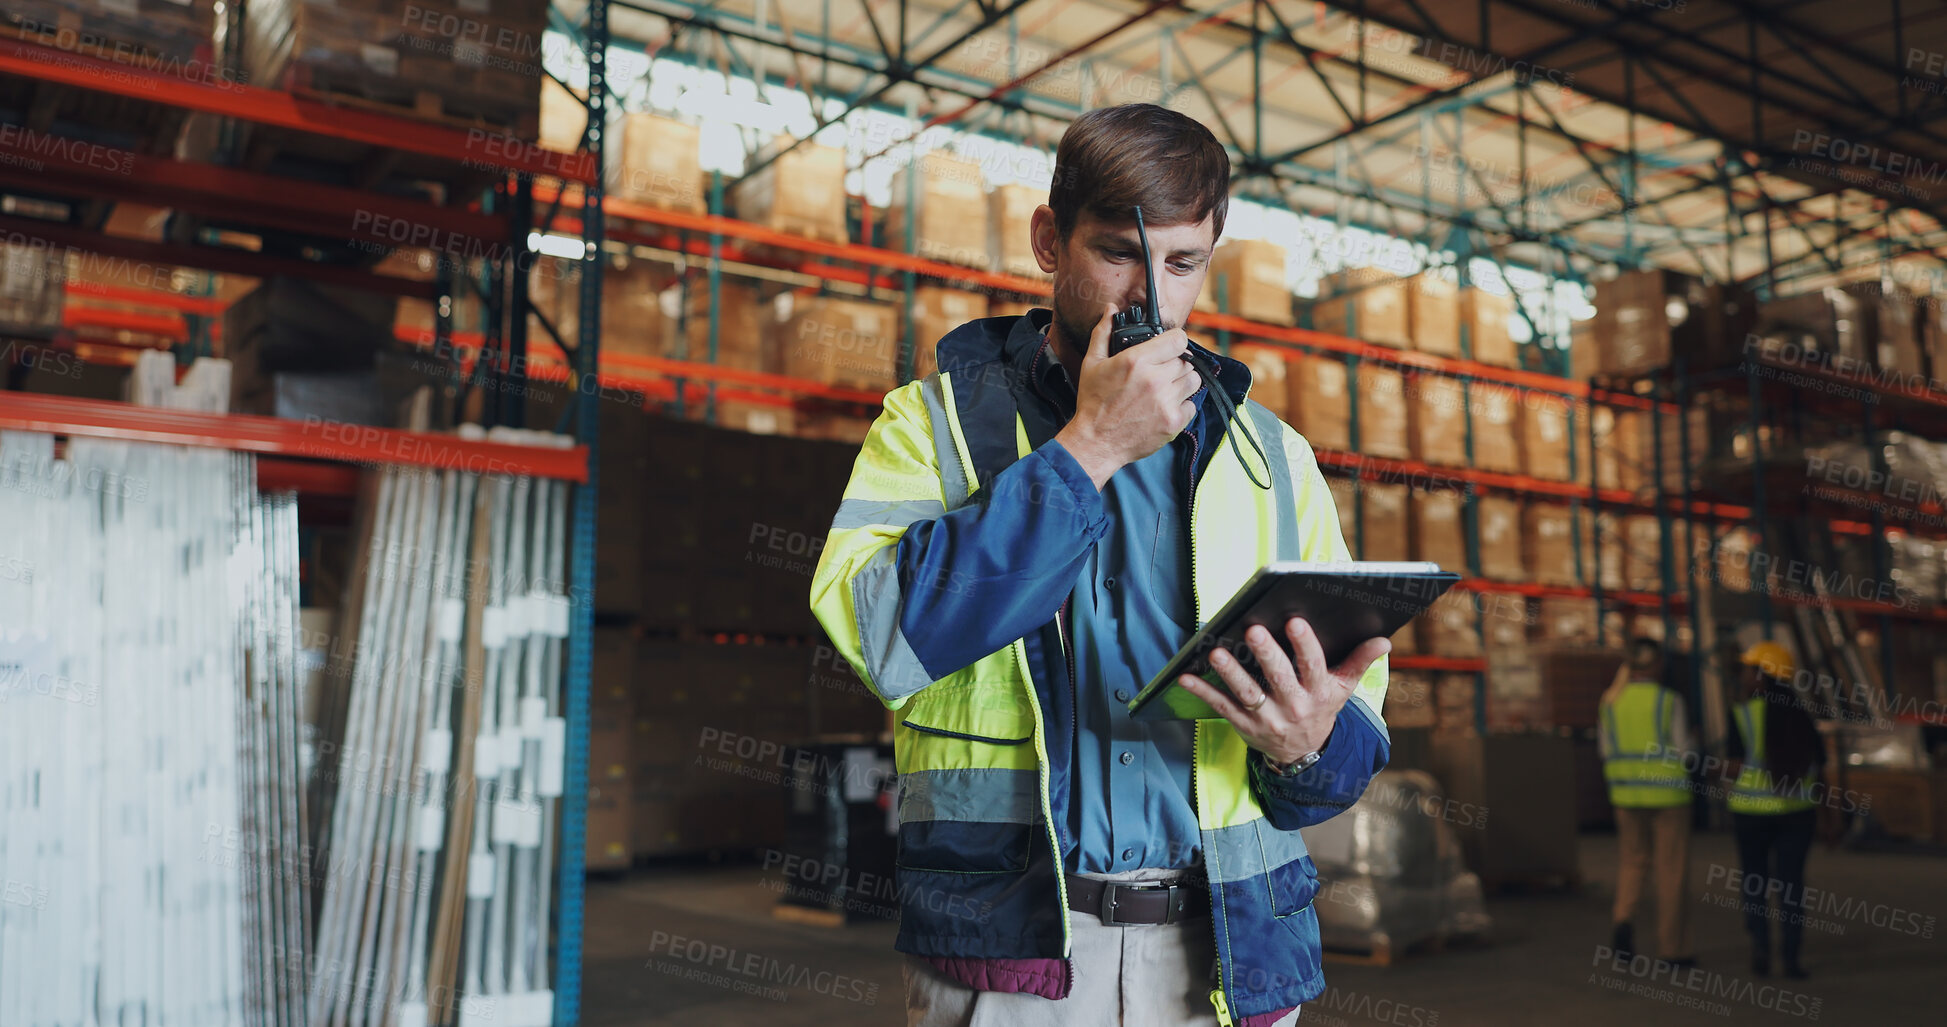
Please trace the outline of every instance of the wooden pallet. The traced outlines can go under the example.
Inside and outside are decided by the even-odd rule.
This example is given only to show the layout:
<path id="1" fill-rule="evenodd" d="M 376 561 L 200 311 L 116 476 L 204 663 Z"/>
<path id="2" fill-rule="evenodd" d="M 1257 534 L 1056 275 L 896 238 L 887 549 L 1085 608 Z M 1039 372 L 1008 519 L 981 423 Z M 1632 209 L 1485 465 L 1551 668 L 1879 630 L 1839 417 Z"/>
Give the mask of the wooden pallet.
<path id="1" fill-rule="evenodd" d="M 529 103 L 447 93 L 403 83 L 382 75 L 355 76 L 338 70 L 293 61 L 279 77 L 278 88 L 325 103 L 415 119 L 463 131 L 483 128 L 531 142 L 539 137 L 539 94 Z"/>

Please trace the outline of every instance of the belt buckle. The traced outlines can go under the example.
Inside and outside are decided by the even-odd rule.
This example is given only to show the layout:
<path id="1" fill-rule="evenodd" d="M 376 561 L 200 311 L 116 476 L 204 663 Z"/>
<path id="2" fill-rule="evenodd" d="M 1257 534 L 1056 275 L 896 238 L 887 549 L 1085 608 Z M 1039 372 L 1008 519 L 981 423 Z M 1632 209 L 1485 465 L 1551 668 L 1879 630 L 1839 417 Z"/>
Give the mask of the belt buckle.
<path id="1" fill-rule="evenodd" d="M 1118 891 L 1147 892 L 1167 889 L 1171 892 L 1168 916 L 1164 922 L 1172 922 L 1179 919 L 1183 903 L 1183 890 L 1173 885 L 1105 882 L 1097 915 L 1104 925 L 1142 925 L 1140 921 L 1122 921 L 1115 916 L 1119 904 Z"/>

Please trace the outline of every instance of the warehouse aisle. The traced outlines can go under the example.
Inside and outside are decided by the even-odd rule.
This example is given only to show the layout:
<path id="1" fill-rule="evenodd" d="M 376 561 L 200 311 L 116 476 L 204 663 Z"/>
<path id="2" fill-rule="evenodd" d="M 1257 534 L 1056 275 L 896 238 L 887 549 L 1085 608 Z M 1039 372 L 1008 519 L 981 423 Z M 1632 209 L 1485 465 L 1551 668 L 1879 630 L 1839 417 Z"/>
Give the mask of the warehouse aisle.
<path id="1" fill-rule="evenodd" d="M 1938 1022 L 1938 1005 L 1928 987 L 1947 950 L 1934 919 L 1947 912 L 1947 883 L 1932 857 L 1815 850 L 1808 882 L 1844 890 L 1812 896 L 1822 922 L 1806 934 L 1807 982 L 1751 978 L 1737 912 L 1707 900 L 1731 894 L 1721 887 L 1736 859 L 1728 834 L 1699 835 L 1693 856 L 1693 884 L 1700 898 L 1693 923 L 1703 974 L 1680 982 L 1622 972 L 1599 958 L 1606 931 L 1613 838 L 1587 835 L 1581 840 L 1583 867 L 1594 884 L 1579 895 L 1507 897 L 1490 900 L 1498 937 L 1494 945 L 1405 960 L 1391 968 L 1331 965 L 1327 995 L 1308 1006 L 1302 1022 L 1327 1027 L 1450 1027 L 1574 1024 L 1579 1027 L 1800 1022 L 1835 1024 Z M 725 1027 L 903 1023 L 903 989 L 889 923 L 830 930 L 775 921 L 763 871 L 755 866 L 637 872 L 626 879 L 589 884 L 585 1017 L 587 1027 L 643 1027 L 704 1023 Z"/>

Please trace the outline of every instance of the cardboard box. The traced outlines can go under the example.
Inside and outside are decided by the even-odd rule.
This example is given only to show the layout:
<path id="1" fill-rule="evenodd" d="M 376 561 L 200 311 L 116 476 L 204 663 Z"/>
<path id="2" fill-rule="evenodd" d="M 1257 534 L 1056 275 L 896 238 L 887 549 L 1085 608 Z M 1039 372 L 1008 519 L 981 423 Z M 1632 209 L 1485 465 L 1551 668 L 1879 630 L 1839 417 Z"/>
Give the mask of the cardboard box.
<path id="1" fill-rule="evenodd" d="M 847 169 L 844 150 L 809 142 L 795 147 L 738 183 L 733 204 L 737 217 L 780 232 L 833 243 L 848 243 L 845 180 Z M 781 134 L 758 157 L 789 144 L 792 138 Z"/>
<path id="2" fill-rule="evenodd" d="M 1408 283 L 1412 346 L 1420 351 L 1455 358 L 1461 357 L 1461 324 L 1458 286 L 1441 275 L 1429 271 L 1413 276 Z"/>
<path id="3" fill-rule="evenodd" d="M 674 335 L 674 319 L 680 293 L 668 292 L 678 282 L 673 267 L 658 262 L 635 260 L 621 267 L 611 266 L 603 270 L 602 355 L 669 356 Z M 758 341 L 719 333 L 719 356 L 738 350 L 739 344 L 747 350 L 755 349 Z M 689 353 L 689 360 L 708 361 L 708 347 Z M 578 295 L 560 297 L 578 308 Z"/>
<path id="4" fill-rule="evenodd" d="M 931 150 L 919 158 L 916 183 L 912 164 L 895 171 L 890 184 L 891 198 L 883 225 L 883 247 L 898 252 L 908 252 L 906 203 L 910 192 L 917 201 L 917 217 L 913 219 L 912 253 L 925 258 L 968 267 L 987 268 L 989 261 L 988 228 L 981 219 L 968 217 L 968 211 L 981 209 L 987 200 L 981 164 L 943 150 Z"/>
<path id="5" fill-rule="evenodd" d="M 685 302 L 687 307 L 685 330 L 688 361 L 708 361 L 712 311 L 716 319 L 717 345 L 717 365 L 745 370 L 775 373 L 781 371 L 777 347 L 770 345 L 766 333 L 765 305 L 761 304 L 755 283 L 720 275 L 718 286 L 718 302 L 712 307 L 707 279 L 687 282 Z"/>
<path id="6" fill-rule="evenodd" d="M 1595 290 L 1595 334 L 1602 372 L 1612 374 L 1635 374 L 1666 366 L 1670 357 L 1670 337 L 1661 272 L 1623 272 L 1617 279 L 1597 282 Z"/>
<path id="7" fill-rule="evenodd" d="M 1571 507 L 1566 504 L 1532 502 L 1523 507 L 1521 532 L 1527 566 L 1534 581 L 1542 584 L 1569 586 L 1578 584 L 1576 572 L 1575 525 Z"/>
<path id="8" fill-rule="evenodd" d="M 1438 563 L 1443 569 L 1464 573 L 1467 567 L 1466 529 L 1464 514 L 1465 499 L 1461 492 L 1445 490 L 1414 490 L 1411 502 L 1412 520 L 1411 559 Z"/>
<path id="9" fill-rule="evenodd" d="M 1435 725 L 1432 734 L 1436 737 L 1443 735 L 1471 735 L 1477 733 L 1480 718 L 1477 705 L 1479 686 L 1474 674 L 1445 673 L 1436 676 L 1434 685 Z M 1436 770 L 1429 768 L 1429 772 L 1439 775 Z"/>
<path id="10" fill-rule="evenodd" d="M 1287 397 L 1287 420 L 1316 449 L 1347 451 L 1351 449 L 1349 433 L 1351 397 L 1347 364 L 1336 356 L 1296 353 L 1288 358 Z"/>
<path id="11" fill-rule="evenodd" d="M 1568 399 L 1537 392 L 1523 392 L 1518 410 L 1518 424 L 1521 468 L 1523 473 L 1531 477 L 1555 481 L 1570 481 L 1576 476 L 1571 473 L 1570 459 L 1572 438 L 1570 421 L 1571 404 Z M 1587 471 L 1585 465 L 1577 469 Z"/>
<path id="12" fill-rule="evenodd" d="M 937 343 L 951 331 L 969 322 L 990 316 L 988 300 L 986 294 L 965 289 L 934 285 L 920 285 L 913 290 L 912 318 L 914 331 L 913 374 L 914 378 L 924 378 L 937 369 Z"/>
<path id="13" fill-rule="evenodd" d="M 1891 280 L 1854 283 L 1846 290 L 1859 304 L 1858 308 L 1871 358 L 1877 367 L 1894 372 L 1908 379 L 1924 379 L 1925 369 L 1922 350 L 1921 327 L 1916 317 L 1918 312 L 1911 292 Z"/>
<path id="14" fill-rule="evenodd" d="M 700 127 L 647 112 L 632 112 L 621 115 L 618 129 L 612 129 L 611 139 L 619 139 L 619 145 L 610 142 L 611 157 L 605 188 L 615 198 L 660 209 L 699 214 L 708 212 L 708 197 L 702 185 L 706 178 L 700 168 Z"/>
<path id="15" fill-rule="evenodd" d="M 1231 315 L 1262 322 L 1285 325 L 1295 324 L 1291 292 L 1286 283 L 1286 252 L 1284 247 L 1268 241 L 1250 239 L 1233 239 L 1224 242 L 1215 249 L 1207 281 L 1216 281 L 1223 293 L 1219 309 Z"/>
<path id="16" fill-rule="evenodd" d="M 1936 785 L 1929 771 L 1870 768 L 1847 768 L 1844 772 L 1845 788 L 1861 795 L 1861 806 L 1870 796 L 1870 816 L 1887 836 L 1900 839 L 1931 840 L 1935 835 L 1933 790 Z"/>
<path id="17" fill-rule="evenodd" d="M 1481 495 L 1476 501 L 1478 524 L 1480 573 L 1487 578 L 1506 581 L 1524 581 L 1529 578 L 1523 555 L 1521 507 L 1518 500 L 1501 495 Z"/>
<path id="18" fill-rule="evenodd" d="M 786 292 L 772 305 L 775 343 L 784 374 L 828 384 L 880 392 L 897 386 L 898 331 L 892 306 L 833 297 L 798 297 Z"/>
<path id="19" fill-rule="evenodd" d="M 1359 364 L 1357 405 L 1358 452 L 1365 456 L 1395 459 L 1410 459 L 1407 407 L 1403 374 L 1396 368 L 1363 361 Z"/>
<path id="20" fill-rule="evenodd" d="M 67 255 L 62 247 L 39 248 L 9 243 L 0 245 L 0 327 L 9 333 L 37 337 L 51 336 L 62 328 L 68 274 Z"/>
<path id="21" fill-rule="evenodd" d="M 1421 652 L 1427 655 L 1448 658 L 1470 658 L 1480 656 L 1483 648 L 1480 628 L 1478 598 L 1474 592 L 1452 588 L 1415 621 L 1416 638 Z"/>
<path id="22" fill-rule="evenodd" d="M 1494 732 L 1542 730 L 1551 726 L 1549 698 L 1543 679 L 1543 672 L 1526 644 L 1510 646 L 1490 644 L 1487 653 L 1485 720 L 1487 731 Z"/>
<path id="23" fill-rule="evenodd" d="M 1596 517 L 1599 573 L 1602 586 L 1605 590 L 1618 591 L 1626 589 L 1627 541 L 1624 535 L 1623 518 L 1616 514 L 1605 512 Z"/>
<path id="24" fill-rule="evenodd" d="M 1661 593 L 1664 589 L 1661 553 L 1661 526 L 1654 515 L 1631 515 L 1623 519 L 1625 557 L 1624 572 L 1626 585 L 1630 590 Z"/>
<path id="25" fill-rule="evenodd" d="M 1406 278 L 1383 268 L 1366 267 L 1337 272 L 1327 276 L 1320 285 L 1320 298 L 1312 305 L 1312 326 L 1317 330 L 1361 340 L 1370 344 L 1403 348 L 1412 344 Z"/>
<path id="26" fill-rule="evenodd" d="M 1286 355 L 1289 351 L 1279 347 L 1247 344 L 1239 344 L 1232 347 L 1230 356 L 1249 366 L 1252 380 L 1248 398 L 1264 406 L 1284 421 L 1288 417 L 1288 368 Z"/>
<path id="27" fill-rule="evenodd" d="M 1467 328 L 1471 360 L 1500 367 L 1517 368 L 1520 363 L 1516 345 L 1509 331 L 1509 322 L 1514 312 L 1513 296 L 1485 292 L 1475 287 L 1460 290 L 1458 309 L 1459 322 Z"/>
<path id="28" fill-rule="evenodd" d="M 1430 675 L 1411 671 L 1392 671 L 1389 676 L 1388 686 L 1383 705 L 1382 717 L 1389 730 L 1413 728 L 1433 728 L 1436 724 L 1436 709 L 1434 704 L 1433 683 Z"/>
<path id="29" fill-rule="evenodd" d="M 1473 432 L 1474 466 L 1481 469 L 1517 475 L 1522 471 L 1516 421 L 1520 403 L 1518 391 L 1512 388 L 1476 382 L 1470 388 L 1469 399 L 1473 409 Z"/>
<path id="30" fill-rule="evenodd" d="M 1649 481 L 1640 457 L 1647 412 L 1631 409 L 1623 409 L 1597 404 L 1593 414 L 1596 482 L 1599 488 L 1638 492 L 1645 488 Z"/>
<path id="31" fill-rule="evenodd" d="M 1598 606 L 1592 597 L 1557 596 L 1544 596 L 1538 602 L 1537 640 L 1544 643 L 1593 645 L 1599 642 Z"/>
<path id="32" fill-rule="evenodd" d="M 1416 376 L 1413 399 L 1409 406 L 1412 458 L 1425 463 L 1451 467 L 1467 467 L 1467 388 L 1460 379 L 1436 374 Z"/>
<path id="33" fill-rule="evenodd" d="M 995 187 L 987 198 L 988 250 L 994 271 L 1040 281 L 1051 277 L 1040 269 L 1032 247 L 1031 219 L 1034 211 L 1047 201 L 1047 191 L 1023 185 L 1008 184 Z"/>
<path id="34" fill-rule="evenodd" d="M 1497 648 L 1523 647 L 1527 645 L 1530 631 L 1536 619 L 1528 597 L 1515 592 L 1483 591 L 1478 597 L 1481 610 L 1481 625 L 1484 646 L 1490 653 Z"/>
<path id="35" fill-rule="evenodd" d="M 1409 559 L 1408 487 L 1402 484 L 1365 483 L 1360 489 L 1361 527 L 1361 560 L 1397 561 Z"/>

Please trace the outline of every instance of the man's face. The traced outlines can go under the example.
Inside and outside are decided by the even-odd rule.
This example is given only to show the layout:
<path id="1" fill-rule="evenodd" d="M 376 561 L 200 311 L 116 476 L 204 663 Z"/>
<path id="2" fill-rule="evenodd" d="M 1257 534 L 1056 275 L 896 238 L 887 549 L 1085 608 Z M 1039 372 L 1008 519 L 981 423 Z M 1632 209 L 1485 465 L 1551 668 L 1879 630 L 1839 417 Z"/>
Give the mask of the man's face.
<path id="1" fill-rule="evenodd" d="M 1134 218 L 1120 222 L 1100 221 L 1085 210 L 1065 240 L 1057 236 L 1053 210 L 1044 204 L 1032 216 L 1033 243 L 1040 267 L 1053 275 L 1053 308 L 1056 321 L 1067 339 L 1084 348 L 1106 304 L 1120 310 L 1145 302 L 1147 287 L 1140 240 Z M 1159 306 L 1165 329 L 1183 327 L 1203 286 L 1215 243 L 1214 218 L 1207 216 L 1198 224 L 1145 225 L 1156 270 Z"/>

